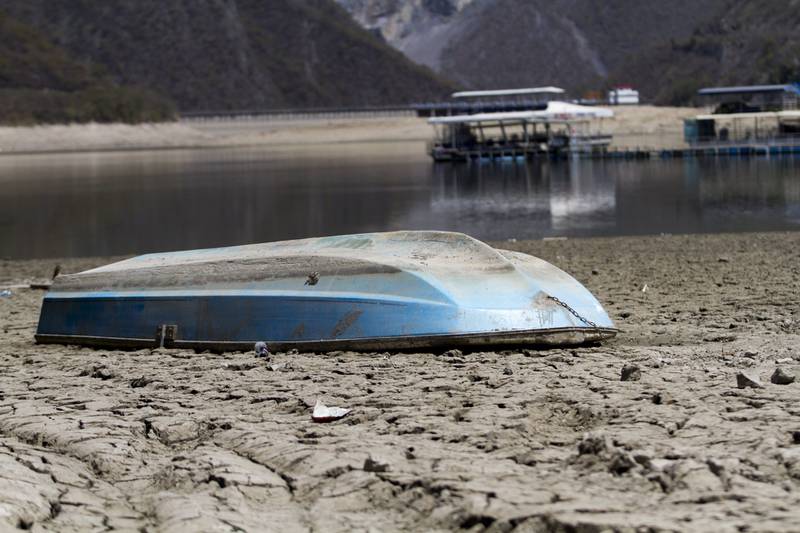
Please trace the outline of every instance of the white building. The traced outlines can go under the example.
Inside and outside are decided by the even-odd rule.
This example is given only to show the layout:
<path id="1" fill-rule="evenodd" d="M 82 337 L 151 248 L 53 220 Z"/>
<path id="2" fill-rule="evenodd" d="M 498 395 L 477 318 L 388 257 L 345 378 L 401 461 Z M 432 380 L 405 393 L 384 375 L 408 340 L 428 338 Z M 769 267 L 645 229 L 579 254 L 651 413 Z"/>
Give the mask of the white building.
<path id="1" fill-rule="evenodd" d="M 618 87 L 610 90 L 608 100 L 611 105 L 638 105 L 640 102 L 639 92 L 629 87 Z"/>

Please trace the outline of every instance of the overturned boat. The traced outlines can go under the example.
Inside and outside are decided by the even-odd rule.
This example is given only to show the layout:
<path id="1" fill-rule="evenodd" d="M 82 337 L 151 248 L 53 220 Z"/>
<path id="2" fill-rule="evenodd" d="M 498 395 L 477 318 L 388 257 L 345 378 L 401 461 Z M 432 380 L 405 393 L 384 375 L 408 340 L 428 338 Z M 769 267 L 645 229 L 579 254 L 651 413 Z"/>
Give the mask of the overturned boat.
<path id="1" fill-rule="evenodd" d="M 617 333 L 610 319 L 593 295 L 572 277 L 547 262 L 525 254 L 497 249 L 459 233 L 409 231 L 329 237 L 212 249 L 144 255 L 77 274 L 59 276 L 44 299 L 36 337 L 37 342 L 132 348 L 159 346 L 219 350 L 250 350 L 258 340 L 267 342 L 273 351 L 295 348 L 306 350 L 371 350 L 499 345 L 571 345 L 608 339 Z"/>

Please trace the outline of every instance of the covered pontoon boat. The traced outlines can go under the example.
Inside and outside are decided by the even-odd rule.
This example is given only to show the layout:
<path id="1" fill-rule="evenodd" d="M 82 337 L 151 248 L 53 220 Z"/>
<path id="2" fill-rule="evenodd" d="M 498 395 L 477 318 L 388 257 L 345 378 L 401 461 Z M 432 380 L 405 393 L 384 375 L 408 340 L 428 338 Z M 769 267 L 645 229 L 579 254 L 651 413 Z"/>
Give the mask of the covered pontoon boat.
<path id="1" fill-rule="evenodd" d="M 494 112 L 436 117 L 427 120 L 435 129 L 435 140 L 427 146 L 429 154 L 435 161 L 463 161 L 474 159 L 508 157 L 519 157 L 530 158 L 543 155 L 586 153 L 603 153 L 612 142 L 612 136 L 592 129 L 599 126 L 603 119 L 613 118 L 613 110 L 550 100 L 545 109 L 508 112 Z"/>
<path id="2" fill-rule="evenodd" d="M 464 234 L 440 232 L 395 232 L 319 238 L 225 248 L 145 255 L 77 274 L 58 277 L 44 300 L 36 338 L 39 343 L 60 343 L 131 348 L 160 346 L 220 350 L 250 350 L 257 341 L 266 341 L 273 350 L 297 349 L 314 350 L 346 349 L 365 350 L 492 345 L 569 345 L 611 338 L 617 331 L 597 300 L 576 280 L 545 261 L 520 253 L 495 249 Z"/>

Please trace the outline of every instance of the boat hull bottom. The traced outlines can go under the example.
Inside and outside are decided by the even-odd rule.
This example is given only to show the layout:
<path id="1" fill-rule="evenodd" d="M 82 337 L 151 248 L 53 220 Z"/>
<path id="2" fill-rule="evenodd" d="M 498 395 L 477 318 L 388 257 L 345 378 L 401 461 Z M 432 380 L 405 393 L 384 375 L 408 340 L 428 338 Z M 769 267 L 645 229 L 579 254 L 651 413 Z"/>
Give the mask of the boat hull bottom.
<path id="1" fill-rule="evenodd" d="M 321 352 L 338 350 L 359 351 L 371 351 L 423 349 L 515 346 L 536 347 L 574 346 L 606 340 L 615 337 L 618 330 L 609 328 L 557 328 L 535 330 L 477 333 L 453 335 L 436 335 L 354 339 L 307 341 L 282 341 L 274 342 L 264 339 L 272 352 L 282 352 L 294 349 L 302 351 Z M 79 336 L 37 334 L 35 338 L 38 344 L 54 344 L 75 345 L 99 348 L 140 349 L 164 347 L 178 349 L 207 350 L 221 352 L 251 351 L 257 341 L 205 341 L 178 339 L 170 340 Z"/>

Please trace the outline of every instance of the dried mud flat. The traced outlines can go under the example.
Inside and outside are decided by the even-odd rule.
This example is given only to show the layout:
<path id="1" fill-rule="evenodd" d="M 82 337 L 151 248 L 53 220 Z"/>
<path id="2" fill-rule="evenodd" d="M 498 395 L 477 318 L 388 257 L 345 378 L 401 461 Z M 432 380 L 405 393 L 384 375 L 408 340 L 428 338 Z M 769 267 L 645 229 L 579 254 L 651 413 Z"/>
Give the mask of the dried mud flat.
<path id="1" fill-rule="evenodd" d="M 35 345 L 32 340 L 42 292 L 19 289 L 0 303 L 0 529 L 176 531 L 440 530 L 501 531 L 797 531 L 800 514 L 800 384 L 772 385 L 770 376 L 778 365 L 788 372 L 800 372 L 800 280 L 800 234 L 713 235 L 502 243 L 544 258 L 571 272 L 599 297 L 623 331 L 618 339 L 600 346 L 550 350 L 431 354 L 275 354 L 275 371 L 250 353 L 216 354 L 164 350 L 121 352 Z M 0 285 L 47 276 L 54 261 L 0 262 Z M 348 417 L 331 424 L 311 423 L 311 407 L 316 400 L 354 409 Z M 738 371 L 760 377 L 764 388 L 737 388 Z M 639 367 L 640 380 L 620 381 L 624 365 Z M 68 272 L 103 262 L 70 260 L 61 263 Z"/>

